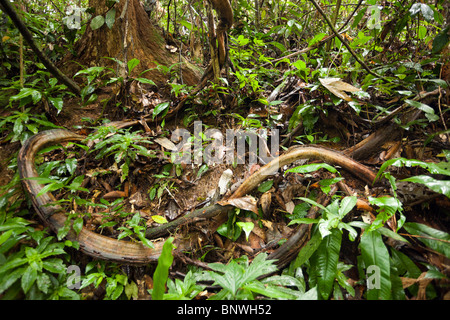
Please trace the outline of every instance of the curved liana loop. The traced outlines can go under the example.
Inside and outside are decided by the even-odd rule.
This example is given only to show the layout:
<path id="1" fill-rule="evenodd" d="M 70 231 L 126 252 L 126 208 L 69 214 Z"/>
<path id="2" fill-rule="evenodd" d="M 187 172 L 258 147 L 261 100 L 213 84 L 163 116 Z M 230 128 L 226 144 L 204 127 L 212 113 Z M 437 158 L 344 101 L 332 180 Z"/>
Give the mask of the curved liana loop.
<path id="1" fill-rule="evenodd" d="M 35 180 L 38 176 L 35 166 L 35 158 L 38 152 L 47 146 L 72 141 L 82 141 L 85 137 L 63 129 L 55 129 L 41 132 L 33 136 L 26 141 L 19 152 L 18 159 L 18 169 L 25 191 L 30 196 L 33 206 L 40 217 L 55 233 L 64 226 L 67 218 L 62 207 L 55 203 L 55 198 L 49 191 L 38 196 L 44 187 Z M 230 199 L 242 197 L 249 193 L 262 182 L 283 167 L 301 159 L 320 160 L 332 165 L 337 165 L 348 171 L 367 183 L 372 184 L 376 176 L 371 170 L 341 153 L 320 147 L 312 146 L 301 146 L 292 148 L 286 153 L 276 158 L 247 178 L 242 184 L 229 198 Z M 83 227 L 77 235 L 72 229 L 65 238 L 79 242 L 81 251 L 93 257 L 125 264 L 140 265 L 157 261 L 162 251 L 163 240 L 153 242 L 154 248 L 145 247 L 142 243 L 119 240 L 97 234 Z M 196 210 L 185 216 L 180 218 L 169 224 L 170 228 L 175 228 L 180 225 L 198 221 L 198 218 L 211 218 L 219 215 L 218 220 L 226 216 L 228 207 L 215 204 L 208 207 Z M 181 242 L 176 240 L 177 250 L 191 250 L 192 246 L 190 241 Z M 125 127 L 136 123 L 130 122 L 128 123 L 118 123 L 118 127 Z"/>
<path id="2" fill-rule="evenodd" d="M 62 208 L 58 205 L 53 204 L 56 199 L 51 193 L 47 192 L 39 196 L 37 196 L 44 186 L 32 179 L 39 176 L 35 167 L 35 157 L 38 152 L 47 146 L 70 141 L 79 141 L 84 139 L 84 137 L 63 129 L 56 129 L 42 132 L 35 135 L 27 140 L 19 152 L 18 159 L 18 170 L 25 190 L 29 195 L 36 211 L 42 220 L 55 232 L 64 226 L 67 217 Z M 118 240 L 94 233 L 83 227 L 77 235 L 73 230 L 69 232 L 66 238 L 72 241 L 78 241 L 80 246 L 81 251 L 93 257 L 114 262 L 140 265 L 157 260 L 162 250 L 163 242 L 154 242 L 155 249 L 147 247 L 140 243 Z"/>

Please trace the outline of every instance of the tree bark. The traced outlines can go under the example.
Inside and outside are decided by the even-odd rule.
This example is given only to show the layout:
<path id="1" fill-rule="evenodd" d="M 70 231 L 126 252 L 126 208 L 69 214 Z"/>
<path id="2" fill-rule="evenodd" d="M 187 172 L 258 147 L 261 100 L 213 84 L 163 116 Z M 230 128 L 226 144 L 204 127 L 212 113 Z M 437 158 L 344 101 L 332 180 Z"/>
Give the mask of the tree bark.
<path id="1" fill-rule="evenodd" d="M 99 66 L 113 67 L 119 75 L 120 73 L 119 66 L 113 61 L 104 57 L 114 58 L 125 63 L 134 58 L 140 60 L 140 64 L 135 68 L 130 76 L 137 76 L 142 72 L 160 65 L 169 66 L 180 62 L 179 54 L 171 52 L 165 48 L 166 43 L 159 31 L 151 22 L 143 7 L 138 0 L 122 0 L 114 5 L 116 11 L 114 24 L 111 29 L 105 24 L 98 29 L 92 30 L 89 23 L 84 35 L 75 45 L 76 56 L 68 55 L 63 61 L 66 72 L 73 75 L 78 71 L 79 67 L 73 60 L 86 67 Z M 183 82 L 189 85 L 197 84 L 202 74 L 202 70 L 189 63 L 186 59 L 181 58 Z M 158 84 L 162 84 L 166 82 L 168 76 L 155 69 L 142 75 Z M 104 0 L 89 0 L 89 6 L 95 8 L 94 17 L 98 15 L 105 15 L 108 10 Z"/>

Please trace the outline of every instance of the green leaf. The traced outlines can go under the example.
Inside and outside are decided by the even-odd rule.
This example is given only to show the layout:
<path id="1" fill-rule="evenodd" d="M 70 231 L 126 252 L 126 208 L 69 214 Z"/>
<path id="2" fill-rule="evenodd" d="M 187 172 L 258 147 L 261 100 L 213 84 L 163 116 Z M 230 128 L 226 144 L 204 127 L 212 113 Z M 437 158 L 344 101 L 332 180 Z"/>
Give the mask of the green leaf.
<path id="1" fill-rule="evenodd" d="M 103 26 L 105 22 L 105 18 L 103 16 L 99 15 L 95 17 L 94 17 L 91 22 L 90 25 L 92 30 L 96 30 Z"/>
<path id="2" fill-rule="evenodd" d="M 139 82 L 152 85 L 156 86 L 155 82 L 149 79 L 140 77 L 135 79 L 135 80 Z"/>
<path id="3" fill-rule="evenodd" d="M 120 168 L 122 172 L 121 178 L 121 182 L 125 181 L 128 176 L 129 172 L 129 167 L 127 163 L 128 162 L 124 162 L 120 167 Z"/>
<path id="4" fill-rule="evenodd" d="M 0 236 L 0 246 L 6 241 L 9 239 L 13 232 L 13 230 L 10 230 L 6 232 L 1 235 Z"/>
<path id="5" fill-rule="evenodd" d="M 159 224 L 164 224 L 168 223 L 167 219 L 165 217 L 158 215 L 154 215 L 150 217 L 152 218 L 152 220 Z"/>
<path id="6" fill-rule="evenodd" d="M 367 300 L 377 300 L 381 299 L 386 300 L 390 299 L 391 295 L 390 265 L 389 253 L 383 241 L 380 233 L 376 231 L 367 231 L 362 234 L 359 247 L 361 251 L 361 255 L 366 269 L 372 266 L 377 266 L 376 270 L 380 270 L 379 274 L 373 275 L 376 277 L 373 288 L 368 288 L 367 295 Z"/>
<path id="7" fill-rule="evenodd" d="M 378 174 L 377 172 L 376 181 L 380 177 L 387 167 L 392 166 L 402 167 L 403 166 L 408 167 L 419 166 L 427 170 L 432 174 L 441 174 L 450 176 L 450 171 L 447 167 L 448 162 L 434 163 L 429 163 L 418 160 L 412 159 L 400 158 L 397 158 L 386 161 L 383 164 L 380 168 Z"/>
<path id="8" fill-rule="evenodd" d="M 244 231 L 246 236 L 246 240 L 248 241 L 248 237 L 250 233 L 253 229 L 254 227 L 254 223 L 250 222 L 237 222 L 236 224 L 240 227 L 241 227 L 243 231 Z"/>
<path id="9" fill-rule="evenodd" d="M 295 299 L 295 296 L 287 293 L 282 290 L 282 287 L 280 287 L 272 285 L 264 285 L 263 283 L 255 281 L 245 285 L 241 288 L 246 289 L 247 289 L 251 291 L 268 297 L 274 299 Z"/>
<path id="10" fill-rule="evenodd" d="M 447 27 L 437 34 L 433 41 L 433 45 L 432 52 L 433 54 L 438 53 L 444 49 L 446 47 L 450 40 L 450 36 L 448 34 L 449 28 L 450 30 L 450 25 Z"/>
<path id="11" fill-rule="evenodd" d="M 434 109 L 427 105 L 417 101 L 406 99 L 408 100 L 405 100 L 406 103 L 424 112 L 425 112 L 425 116 L 429 119 L 427 120 L 434 121 L 439 120 L 439 116 L 436 115 L 434 111 Z"/>
<path id="12" fill-rule="evenodd" d="M 54 182 L 45 186 L 41 189 L 37 195 L 38 197 L 48 192 L 52 192 L 53 191 L 58 190 L 64 187 L 64 184 L 61 182 Z"/>
<path id="13" fill-rule="evenodd" d="M 73 191 L 76 191 L 82 189 L 81 186 L 84 180 L 84 175 L 81 175 L 74 178 L 74 179 L 68 187 L 70 189 Z M 83 190 L 88 192 L 88 190 L 87 189 Z"/>
<path id="14" fill-rule="evenodd" d="M 115 21 L 116 10 L 114 7 L 107 12 L 105 22 L 109 29 L 112 29 L 113 26 Z"/>
<path id="15" fill-rule="evenodd" d="M 40 290 L 46 294 L 48 293 L 48 290 L 52 284 L 50 278 L 47 274 L 43 273 L 39 273 L 41 274 L 38 274 L 36 283 L 39 289 Z"/>
<path id="16" fill-rule="evenodd" d="M 426 186 L 435 192 L 442 194 L 450 198 L 450 180 L 438 180 L 426 175 L 421 175 L 419 176 L 414 176 L 406 179 L 400 180 L 402 181 L 406 181 L 418 183 L 422 184 Z"/>
<path id="17" fill-rule="evenodd" d="M 409 10 L 409 13 L 413 16 L 417 15 L 420 12 L 427 22 L 430 22 L 434 20 L 434 12 L 432 8 L 428 5 L 424 3 L 417 2 L 413 4 Z"/>
<path id="18" fill-rule="evenodd" d="M 342 233 L 336 229 L 332 229 L 329 235 L 324 238 L 320 243 L 316 251 L 312 257 L 311 265 L 315 266 L 318 277 L 317 278 L 317 285 L 320 296 L 326 300 L 328 299 L 333 287 L 333 285 L 337 275 L 337 268 L 339 257 L 340 248 L 341 248 Z"/>
<path id="19" fill-rule="evenodd" d="M 406 255 L 401 252 L 394 249 L 395 248 L 390 248 L 393 264 L 396 268 L 398 271 L 398 273 L 403 275 L 406 277 L 417 279 L 421 274 L 422 272 L 418 266 Z"/>
<path id="20" fill-rule="evenodd" d="M 152 294 L 152 300 L 162 300 L 164 295 L 165 289 L 165 285 L 168 278 L 169 269 L 173 262 L 173 258 L 172 251 L 174 247 L 173 242 L 175 238 L 171 237 L 166 240 L 163 246 L 163 249 L 159 258 L 158 259 L 158 264 L 153 276 L 153 280 L 154 284 Z"/>
<path id="21" fill-rule="evenodd" d="M 74 174 L 77 167 L 78 161 L 76 158 L 69 158 L 65 160 L 65 166 L 68 172 L 72 175 Z"/>
<path id="22" fill-rule="evenodd" d="M 297 268 L 302 266 L 314 253 L 317 249 L 322 241 L 322 237 L 320 233 L 320 232 L 315 231 L 314 234 L 305 246 L 304 245 L 298 254 L 298 255 L 294 263 L 294 269 L 298 269 Z"/>
<path id="23" fill-rule="evenodd" d="M 292 67 L 293 65 L 296 69 L 301 70 L 305 69 L 306 67 L 306 63 L 302 60 L 297 60 L 296 62 L 292 63 Z"/>
<path id="24" fill-rule="evenodd" d="M 54 259 L 47 259 L 44 261 L 43 262 L 43 268 L 53 273 L 62 274 L 60 273 L 65 273 L 67 269 L 64 263 L 61 259 L 57 258 L 52 258 Z"/>
<path id="25" fill-rule="evenodd" d="M 404 228 L 410 233 L 421 237 L 416 238 L 430 248 L 442 254 L 448 258 L 450 258 L 450 234 L 430 227 L 419 223 L 408 222 L 404 224 Z"/>
<path id="26" fill-rule="evenodd" d="M 316 206 L 323 210 L 327 212 L 331 212 L 327 208 L 320 204 L 315 201 L 308 198 L 303 197 L 299 197 L 296 199 L 299 199 L 308 203 L 314 206 Z"/>
<path id="27" fill-rule="evenodd" d="M 27 269 L 27 267 L 23 267 L 14 270 L 10 272 L 3 274 L 1 279 L 0 280 L 0 294 L 4 292 L 20 278 L 21 278 Z"/>
<path id="28" fill-rule="evenodd" d="M 356 205 L 357 201 L 357 197 L 355 196 L 349 196 L 347 197 L 346 197 L 342 200 L 338 211 L 340 220 L 341 219 L 344 218 L 346 214 L 350 212 Z"/>
<path id="29" fill-rule="evenodd" d="M 138 298 L 138 294 L 139 292 L 137 284 L 133 281 L 130 281 L 132 282 L 126 284 L 125 287 L 125 293 L 128 299 L 130 300 L 131 298 L 136 299 Z"/>
<path id="30" fill-rule="evenodd" d="M 140 239 L 143 244 L 149 248 L 154 248 L 154 246 L 153 242 L 146 238 L 144 233 L 143 232 L 139 232 L 138 234 L 138 238 Z"/>
<path id="31" fill-rule="evenodd" d="M 48 97 L 48 99 L 51 103 L 57 110 L 58 111 L 57 114 L 58 114 L 62 111 L 63 105 L 63 99 L 59 97 L 56 98 Z"/>
<path id="32" fill-rule="evenodd" d="M 337 171 L 335 168 L 325 163 L 318 163 L 316 164 L 309 164 L 300 166 L 286 170 L 286 172 L 301 173 L 307 173 L 316 171 L 320 169 L 325 169 L 333 173 L 336 173 Z"/>
<path id="33" fill-rule="evenodd" d="M 332 185 L 344 179 L 343 177 L 335 177 L 337 178 L 323 179 L 319 181 L 319 185 L 322 191 L 327 194 L 331 191 L 331 185 Z"/>
<path id="34" fill-rule="evenodd" d="M 84 222 L 83 218 L 80 217 L 76 219 L 75 220 L 72 226 L 72 227 L 76 233 L 78 235 L 81 231 L 83 227 L 83 222 Z"/>
<path id="35" fill-rule="evenodd" d="M 425 26 L 421 25 L 420 25 L 418 29 L 418 38 L 422 40 L 425 38 L 427 32 L 427 28 Z"/>
<path id="36" fill-rule="evenodd" d="M 37 270 L 35 269 L 30 265 L 25 271 L 22 276 L 21 281 L 21 286 L 25 294 L 29 291 L 32 285 L 33 285 L 37 278 Z"/>
<path id="37" fill-rule="evenodd" d="M 320 219 L 304 218 L 298 218 L 290 221 L 288 225 L 297 224 L 312 224 L 317 223 L 321 220 Z"/>
<path id="38" fill-rule="evenodd" d="M 154 118 L 165 111 L 167 111 L 168 107 L 170 106 L 170 102 L 164 102 L 159 104 L 154 108 L 153 113 L 153 118 Z"/>
<path id="39" fill-rule="evenodd" d="M 140 60 L 135 58 L 134 58 L 130 60 L 129 60 L 127 64 L 129 73 L 131 73 L 134 68 L 140 63 Z"/>
<path id="40" fill-rule="evenodd" d="M 42 96 L 42 95 L 38 90 L 29 88 L 22 88 L 18 94 L 11 97 L 9 98 L 12 100 L 21 100 L 27 97 L 31 96 L 32 99 L 34 104 L 35 104 L 41 100 Z"/>
<path id="41" fill-rule="evenodd" d="M 258 191 L 262 193 L 264 193 L 270 190 L 273 185 L 274 180 L 266 180 L 258 186 Z"/>
<path id="42" fill-rule="evenodd" d="M 324 33 L 319 33 L 317 34 L 308 42 L 308 46 L 311 46 L 320 41 L 326 36 L 328 35 Z"/>

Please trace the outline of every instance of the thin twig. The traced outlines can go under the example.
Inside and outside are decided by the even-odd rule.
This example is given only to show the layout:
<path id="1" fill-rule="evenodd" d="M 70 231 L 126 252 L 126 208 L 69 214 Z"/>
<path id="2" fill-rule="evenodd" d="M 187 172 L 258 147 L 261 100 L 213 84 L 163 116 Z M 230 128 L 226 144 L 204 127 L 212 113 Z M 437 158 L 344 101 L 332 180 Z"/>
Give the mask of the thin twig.
<path id="1" fill-rule="evenodd" d="M 335 35 L 340 40 L 355 59 L 368 73 L 387 82 L 391 81 L 390 80 L 378 74 L 370 69 L 365 62 L 361 60 L 358 56 L 348 44 L 346 41 L 334 27 L 332 23 L 328 17 L 322 9 L 317 3 L 315 0 L 310 0 L 319 12 L 323 17 L 328 25 Z"/>

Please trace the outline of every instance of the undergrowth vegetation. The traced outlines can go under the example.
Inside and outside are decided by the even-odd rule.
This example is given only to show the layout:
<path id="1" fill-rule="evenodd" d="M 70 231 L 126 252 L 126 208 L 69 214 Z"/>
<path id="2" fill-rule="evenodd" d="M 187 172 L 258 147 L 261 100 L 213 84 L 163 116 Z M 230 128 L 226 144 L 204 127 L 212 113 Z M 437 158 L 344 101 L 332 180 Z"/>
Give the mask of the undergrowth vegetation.
<path id="1" fill-rule="evenodd" d="M 449 54 L 449 5 L 444 1 L 320 1 L 269 1 L 232 0 L 235 24 L 228 34 L 229 61 L 218 83 L 211 83 L 187 103 L 175 120 L 165 119 L 170 109 L 194 89 L 183 82 L 178 63 L 170 66 L 155 65 L 168 79 L 161 88 L 145 77 L 148 69 L 135 77 L 125 77 L 112 67 L 80 65 L 74 77 L 83 87 L 78 98 L 45 69 L 0 5 L 0 103 L 1 111 L 0 130 L 2 161 L 0 200 L 0 299 L 135 299 L 198 300 L 309 299 L 316 300 L 343 299 L 449 299 L 450 207 Z M 207 163 L 181 164 L 172 161 L 176 140 L 170 140 L 171 132 L 180 127 L 192 129 L 195 121 L 201 121 L 204 128 L 244 129 L 262 135 L 265 129 L 277 129 L 281 132 L 280 153 L 295 145 L 319 144 L 346 153 L 372 169 L 379 185 L 368 186 L 336 166 L 300 161 L 260 184 L 244 204 L 235 205 L 221 224 L 211 231 L 208 222 L 200 221 L 194 226 L 181 226 L 167 238 L 157 264 L 135 267 L 94 259 L 81 254 L 78 242 L 66 240 L 67 233 L 85 228 L 113 238 L 142 243 L 150 249 L 155 245 L 146 235 L 147 229 L 163 226 L 183 214 L 225 196 L 215 166 Z M 113 26 L 115 9 L 122 1 L 107 1 L 111 9 L 102 17 L 85 1 L 21 1 L 19 13 L 50 60 L 59 62 L 82 36 L 88 25 L 94 30 Z M 205 67 L 209 61 L 209 42 L 205 23 L 206 11 L 201 1 L 141 1 L 153 23 L 175 44 L 176 52 Z M 27 139 L 41 131 L 65 127 L 86 136 L 83 141 L 44 148 L 35 160 L 43 193 L 51 192 L 68 217 L 66 224 L 55 233 L 37 218 L 17 171 L 17 153 Z M 307 236 L 282 268 L 269 256 L 298 230 L 307 226 Z M 392 133 L 368 153 L 356 155 L 349 152 L 368 138 L 388 130 Z M 227 167 L 235 172 L 227 182 L 226 189 L 258 168 L 234 163 Z M 215 137 L 202 133 L 184 138 L 187 145 L 199 143 L 202 151 L 208 150 Z M 142 62 L 134 58 L 124 62 L 114 57 L 104 57 L 131 72 Z M 195 242 L 199 246 L 191 252 L 177 252 L 176 238 Z M 120 129 L 111 125 L 122 118 L 137 119 L 134 127 Z M 81 23 L 75 27 L 71 25 L 79 16 Z"/>

